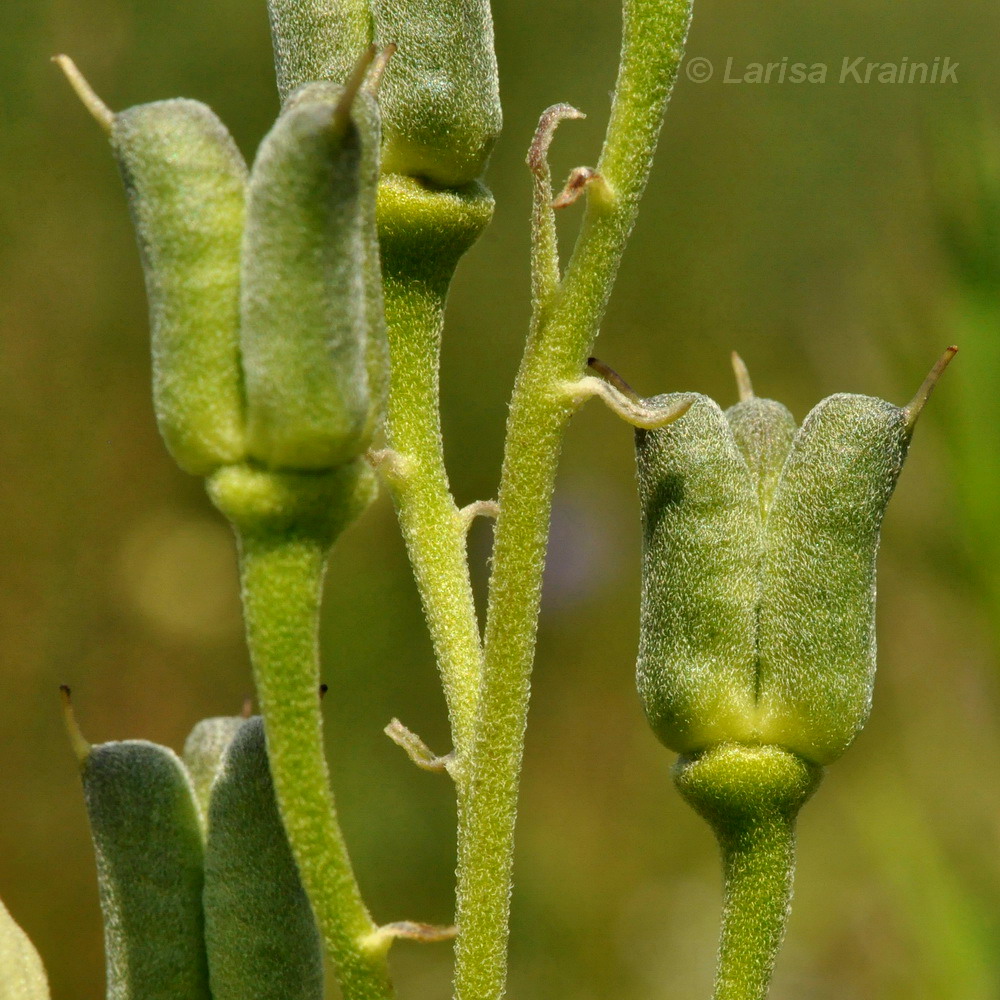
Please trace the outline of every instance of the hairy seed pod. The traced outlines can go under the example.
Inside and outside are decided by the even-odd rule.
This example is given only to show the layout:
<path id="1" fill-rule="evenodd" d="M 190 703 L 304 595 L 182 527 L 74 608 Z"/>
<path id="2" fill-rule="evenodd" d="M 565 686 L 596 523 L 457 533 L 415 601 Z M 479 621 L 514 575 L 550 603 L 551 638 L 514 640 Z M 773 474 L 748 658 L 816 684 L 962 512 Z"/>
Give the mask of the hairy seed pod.
<path id="1" fill-rule="evenodd" d="M 370 42 L 371 18 L 367 0 L 267 0 L 279 94 L 283 102 L 300 86 L 315 81 L 345 82 L 355 67 L 359 55 Z"/>
<path id="2" fill-rule="evenodd" d="M 782 404 L 748 395 L 724 415 L 713 401 L 699 395 L 686 416 L 661 429 L 636 433 L 638 474 L 643 526 L 643 579 L 638 684 L 646 715 L 663 743 L 687 756 L 724 742 L 776 745 L 820 766 L 842 755 L 868 717 L 875 670 L 875 565 L 881 521 L 904 461 L 915 418 L 951 350 L 934 370 L 912 405 L 902 408 L 869 396 L 838 394 L 819 403 L 798 430 Z"/>
<path id="3" fill-rule="evenodd" d="M 144 741 L 104 743 L 91 748 L 82 762 L 83 787 L 96 855 L 101 904 L 104 917 L 108 1000 L 210 1000 L 202 907 L 203 845 L 193 790 L 182 763 L 170 749 Z"/>
<path id="4" fill-rule="evenodd" d="M 241 377 L 239 355 L 239 273 L 247 170 L 241 155 L 223 124 L 205 104 L 179 99 L 136 106 L 112 116 L 111 139 L 126 187 L 146 279 L 152 339 L 154 405 L 160 431 L 171 454 L 182 468 L 194 474 L 207 474 L 219 466 L 241 460 L 244 455 Z"/>
<path id="5" fill-rule="evenodd" d="M 198 722 L 185 741 L 182 758 L 190 778 L 203 824 L 207 822 L 208 808 L 212 785 L 222 765 L 223 758 L 231 742 L 246 720 L 243 716 L 229 717 L 214 717 Z"/>
<path id="6" fill-rule="evenodd" d="M 211 792 L 205 860 L 205 917 L 212 1000 L 323 1000 L 322 948 L 315 920 L 292 857 L 276 803 L 266 751 L 263 719 L 257 717 L 244 721 L 225 754 Z"/>
<path id="7" fill-rule="evenodd" d="M 49 1000 L 50 995 L 45 971 L 39 955 L 27 935 L 13 919 L 0 899 L 0 1000 Z"/>
<path id="8" fill-rule="evenodd" d="M 354 97 L 331 85 L 316 85 L 294 94 L 259 150 L 250 176 L 243 257 L 241 338 L 246 388 L 249 455 L 274 469 L 319 470 L 346 464 L 367 449 L 382 409 L 386 375 L 384 326 L 379 289 L 374 214 L 377 179 L 378 118 L 372 98 L 360 93 Z"/>
<path id="9" fill-rule="evenodd" d="M 636 432 L 643 538 L 642 589 L 638 681 L 640 696 L 651 724 L 665 744 L 681 752 L 747 736 L 746 726 L 753 713 L 756 663 L 755 618 L 760 586 L 758 573 L 760 522 L 757 512 L 757 495 L 724 414 L 715 402 L 700 394 L 684 416 L 661 430 Z M 681 402 L 688 394 L 673 394 L 649 400 L 649 405 L 666 406 Z"/>
<path id="10" fill-rule="evenodd" d="M 725 413 L 733 437 L 742 455 L 756 487 L 762 519 L 765 517 L 797 429 L 794 417 L 784 405 L 773 400 L 752 397 L 729 408 Z"/>
<path id="11" fill-rule="evenodd" d="M 362 247 L 362 279 L 365 297 L 365 368 L 368 381 L 368 421 L 361 436 L 369 442 L 381 421 L 389 386 L 389 356 L 383 296 L 382 267 L 376 213 L 379 182 L 381 125 L 378 104 L 369 95 L 359 95 L 350 110 L 361 137 L 359 172 L 359 209 Z M 331 83 L 319 82 L 300 87 L 289 99 L 288 107 L 311 102 L 326 103 L 342 100 L 345 92 L 343 87 Z"/>
<path id="12" fill-rule="evenodd" d="M 427 179 L 435 186 L 458 187 L 479 179 L 502 126 L 492 22 L 488 0 L 371 0 L 375 44 L 381 48 L 394 43 L 397 47 L 381 83 L 380 98 L 384 124 L 383 171 Z"/>
<path id="13" fill-rule="evenodd" d="M 906 410 L 876 398 L 842 394 L 825 399 L 808 415 L 791 448 L 767 516 L 758 636 L 760 678 L 758 708 L 760 723 L 770 742 L 783 745 L 820 764 L 842 755 L 866 721 L 870 710 L 876 660 L 875 623 L 875 572 L 880 526 L 906 455 L 911 435 Z"/>

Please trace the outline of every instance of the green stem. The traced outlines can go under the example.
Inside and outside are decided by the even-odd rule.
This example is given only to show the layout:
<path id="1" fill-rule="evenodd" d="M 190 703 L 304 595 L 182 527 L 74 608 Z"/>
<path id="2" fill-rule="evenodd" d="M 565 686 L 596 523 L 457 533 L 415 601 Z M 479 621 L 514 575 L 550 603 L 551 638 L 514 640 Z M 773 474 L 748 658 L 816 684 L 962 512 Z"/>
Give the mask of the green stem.
<path id="1" fill-rule="evenodd" d="M 561 386 L 579 378 L 599 326 L 648 175 L 669 91 L 677 72 L 690 15 L 690 4 L 684 0 L 626 0 L 622 60 L 611 119 L 598 169 L 606 182 L 598 197 L 590 198 L 584 224 L 563 282 L 534 326 L 515 385 L 508 422 L 485 637 L 485 662 L 470 769 L 474 793 L 459 819 L 458 938 L 455 989 L 457 1000 L 498 1000 L 504 993 L 515 816 L 544 558 L 555 475 L 563 431 L 573 408 Z"/>
<path id="2" fill-rule="evenodd" d="M 320 706 L 319 619 L 326 559 L 334 539 L 371 499 L 373 488 L 370 471 L 360 462 L 326 474 L 273 473 L 243 466 L 223 468 L 208 484 L 213 501 L 234 524 L 239 545 L 242 592 L 247 632 L 259 704 L 265 720 L 268 751 L 275 791 L 288 839 L 345 1000 L 392 1000 L 386 957 L 388 940 L 375 935 L 377 928 L 364 905 L 338 822 L 324 749 Z"/>
<path id="3" fill-rule="evenodd" d="M 790 911 L 795 855 L 795 822 L 799 810 L 815 789 L 823 772 L 818 767 L 779 747 L 722 744 L 690 759 L 680 759 L 675 770 L 675 781 L 682 795 L 713 827 L 723 856 L 724 896 L 721 942 L 713 1000 L 765 1000 Z"/>
<path id="4" fill-rule="evenodd" d="M 722 853 L 725 891 L 719 960 L 714 996 L 715 1000 L 763 1000 L 767 993 L 776 956 L 783 937 L 790 906 L 794 869 L 794 822 L 783 816 L 765 816 L 719 838 Z"/>
<path id="5" fill-rule="evenodd" d="M 493 199 L 478 183 L 458 190 L 432 189 L 411 178 L 387 174 L 379 185 L 379 213 L 386 319 L 391 361 L 391 383 L 386 415 L 386 432 L 390 453 L 382 468 L 392 494 L 426 617 L 446 697 L 457 761 L 452 771 L 460 786 L 464 759 L 471 748 L 482 665 L 482 649 L 466 554 L 466 527 L 452 497 L 445 468 L 439 410 L 439 358 L 447 291 L 459 259 L 489 221 Z"/>
<path id="6" fill-rule="evenodd" d="M 482 658 L 481 645 L 466 555 L 466 533 L 451 494 L 444 463 L 438 407 L 438 354 L 442 324 L 445 292 L 399 275 L 386 275 L 384 283 L 385 304 L 392 362 L 392 386 L 387 413 L 387 440 L 404 474 L 387 476 L 422 602 L 446 696 L 455 748 L 460 757 L 471 743 Z"/>

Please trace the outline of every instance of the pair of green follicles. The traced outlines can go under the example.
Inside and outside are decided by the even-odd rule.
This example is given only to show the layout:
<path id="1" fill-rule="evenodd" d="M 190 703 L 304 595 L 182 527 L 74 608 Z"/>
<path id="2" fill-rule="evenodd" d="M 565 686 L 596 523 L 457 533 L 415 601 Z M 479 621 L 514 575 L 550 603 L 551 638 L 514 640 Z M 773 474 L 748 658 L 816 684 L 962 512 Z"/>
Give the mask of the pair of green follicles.
<path id="1" fill-rule="evenodd" d="M 229 133 L 211 110 L 199 102 L 177 99 L 133 107 L 112 117 L 111 140 L 122 170 L 143 259 L 151 315 L 155 410 L 160 428 L 172 456 L 189 472 L 207 475 L 220 466 L 252 461 L 273 469 L 326 470 L 348 463 L 366 450 L 380 414 L 388 377 L 375 216 L 379 139 L 378 111 L 373 97 L 329 83 L 311 83 L 291 94 L 249 172 Z"/>
<path id="2" fill-rule="evenodd" d="M 661 397 L 660 403 L 694 398 L 686 415 L 663 429 L 636 433 L 644 534 L 642 611 L 638 675 L 641 698 L 652 726 L 665 744 L 686 756 L 725 742 L 776 745 L 821 766 L 839 757 L 863 725 L 869 712 L 875 665 L 875 562 L 881 520 L 907 452 L 915 413 L 878 399 L 841 393 L 819 403 L 800 428 L 782 404 L 753 396 L 747 381 L 742 401 L 725 412 L 704 395 Z"/>
<path id="3" fill-rule="evenodd" d="M 81 770 L 97 860 L 107 957 L 108 997 L 118 1000 L 238 1000 L 250 996 L 280 996 L 296 1000 L 323 1000 L 322 948 L 310 906 L 292 858 L 276 806 L 267 759 L 261 718 L 212 718 L 197 725 L 186 743 L 183 762 L 168 748 L 144 741 L 111 742 L 83 749 Z"/>

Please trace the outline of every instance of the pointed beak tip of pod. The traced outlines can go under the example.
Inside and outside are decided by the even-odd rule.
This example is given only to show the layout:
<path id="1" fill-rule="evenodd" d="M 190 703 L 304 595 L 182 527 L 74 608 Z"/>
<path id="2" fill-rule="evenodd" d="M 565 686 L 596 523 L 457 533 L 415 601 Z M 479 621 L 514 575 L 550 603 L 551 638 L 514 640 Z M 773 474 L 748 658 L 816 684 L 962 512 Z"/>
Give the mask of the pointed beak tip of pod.
<path id="1" fill-rule="evenodd" d="M 754 398 L 754 392 L 748 369 L 742 357 L 734 350 L 731 353 L 731 363 L 734 373 L 738 391 L 740 403 Z"/>
<path id="2" fill-rule="evenodd" d="M 381 58 L 375 45 L 369 45 L 357 61 L 350 75 L 345 83 L 343 91 L 334 111 L 335 121 L 344 126 L 349 121 L 352 109 L 357 96 L 364 86 L 369 76 L 369 72 L 377 58 Z M 388 56 L 376 70 L 379 80 L 384 71 Z"/>
<path id="3" fill-rule="evenodd" d="M 84 106 L 105 132 L 110 136 L 114 122 L 115 115 L 100 98 L 80 71 L 71 57 L 64 54 L 58 54 L 51 57 L 51 61 L 58 66 Z"/>
<path id="4" fill-rule="evenodd" d="M 956 345 L 949 345 L 935 363 L 922 383 L 914 397 L 903 409 L 906 416 L 906 427 L 911 434 L 923 409 L 941 376 L 959 350 Z"/>
<path id="5" fill-rule="evenodd" d="M 60 684 L 59 689 L 61 699 L 64 725 L 73 751 L 80 765 L 83 766 L 91 752 L 92 746 L 83 735 L 76 720 L 71 698 L 71 688 L 65 684 Z"/>

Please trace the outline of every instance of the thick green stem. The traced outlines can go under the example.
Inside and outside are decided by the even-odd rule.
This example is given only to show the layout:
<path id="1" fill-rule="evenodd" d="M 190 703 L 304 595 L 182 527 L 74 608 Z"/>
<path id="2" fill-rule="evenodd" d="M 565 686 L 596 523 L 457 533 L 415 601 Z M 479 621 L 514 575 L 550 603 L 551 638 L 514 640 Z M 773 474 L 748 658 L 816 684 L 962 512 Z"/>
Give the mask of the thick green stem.
<path id="1" fill-rule="evenodd" d="M 439 351 L 445 291 L 399 275 L 386 275 L 384 286 L 387 326 L 390 337 L 393 377 L 387 417 L 387 439 L 403 474 L 387 476 L 423 605 L 447 701 L 455 750 L 459 758 L 468 752 L 472 738 L 481 669 L 482 651 L 466 555 L 466 530 L 452 497 L 445 471 L 438 408 L 438 363 L 429 364 L 424 358 Z"/>
<path id="2" fill-rule="evenodd" d="M 590 199 L 583 229 L 561 286 L 536 320 L 515 386 L 508 423 L 485 638 L 485 659 L 471 767 L 472 792 L 467 809 L 460 815 L 457 960 L 455 994 L 458 1000 L 498 1000 L 504 994 L 515 815 L 549 515 L 562 434 L 574 407 L 562 386 L 579 378 L 598 329 L 648 175 L 667 98 L 678 67 L 690 17 L 690 4 L 682 0 L 627 0 L 625 11 L 622 61 L 608 134 L 598 168 L 604 179 Z"/>
<path id="3" fill-rule="evenodd" d="M 289 842 L 345 1000 L 392 1000 L 386 960 L 387 940 L 373 936 L 377 928 L 364 906 L 338 822 L 324 749 L 319 695 L 320 679 L 318 633 L 323 579 L 327 556 L 334 539 L 372 497 L 371 475 L 362 461 L 343 469 L 317 474 L 274 473 L 246 467 L 229 467 L 218 472 L 209 483 L 212 499 L 234 524 L 239 544 L 242 591 L 248 639 L 260 708 L 265 720 L 268 753 L 276 796 Z"/>
<path id="4" fill-rule="evenodd" d="M 379 193 L 379 219 L 383 266 L 385 306 L 392 374 L 386 417 L 387 441 L 391 450 L 382 468 L 391 490 L 421 598 L 447 700 L 458 766 L 452 771 L 461 785 L 462 764 L 471 747 L 482 665 L 482 650 L 466 555 L 466 526 L 453 500 L 445 468 L 439 412 L 439 357 L 447 291 L 458 260 L 486 225 L 492 212 L 492 198 L 479 184 L 452 191 L 428 188 L 413 179 L 390 175 L 383 178 Z"/>
<path id="5" fill-rule="evenodd" d="M 795 854 L 795 821 L 799 810 L 818 785 L 822 772 L 818 767 L 779 747 L 722 744 L 690 759 L 681 759 L 675 770 L 675 780 L 683 796 L 713 826 L 722 854 L 724 881 L 724 901 L 720 952 L 713 1000 L 765 1000 L 790 911 Z"/>
<path id="6" fill-rule="evenodd" d="M 723 861 L 725 893 L 719 961 L 714 996 L 715 1000 L 763 1000 L 767 993 L 776 956 L 782 940 L 790 907 L 794 869 L 794 838 L 793 821 L 785 816 L 763 817 L 719 838 Z"/>
<path id="7" fill-rule="evenodd" d="M 528 392 L 524 385 L 551 385 L 554 365 L 529 353 L 518 383 L 508 431 L 491 589 L 485 672 L 478 709 L 478 723 L 471 765 L 472 791 L 466 811 L 460 812 L 458 910 L 455 995 L 460 1000 L 496 1000 L 504 994 L 514 826 L 541 577 L 555 469 L 563 430 L 571 408 L 548 391 Z"/>
<path id="8" fill-rule="evenodd" d="M 471 743 L 482 658 L 480 638 L 466 556 L 466 532 L 451 494 L 444 463 L 438 407 L 438 357 L 446 291 L 399 274 L 386 274 L 384 283 L 385 305 L 393 374 L 386 421 L 387 441 L 393 453 L 386 472 L 422 603 L 446 697 L 456 753 L 462 757 Z"/>

